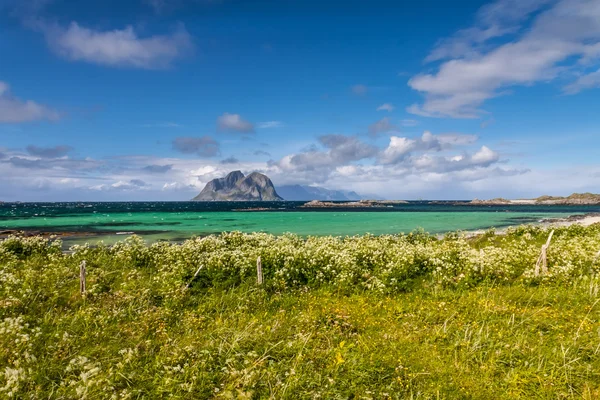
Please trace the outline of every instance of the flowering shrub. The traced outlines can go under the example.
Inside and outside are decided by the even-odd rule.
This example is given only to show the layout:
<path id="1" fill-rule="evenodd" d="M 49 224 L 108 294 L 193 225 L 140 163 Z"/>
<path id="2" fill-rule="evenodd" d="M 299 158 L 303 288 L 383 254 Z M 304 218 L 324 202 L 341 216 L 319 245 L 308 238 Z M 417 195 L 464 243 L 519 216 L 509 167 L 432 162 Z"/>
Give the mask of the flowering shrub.
<path id="1" fill-rule="evenodd" d="M 520 357 L 536 352 L 526 343 L 543 342 L 547 331 L 559 336 L 570 332 L 571 363 L 559 357 L 560 345 L 534 357 L 523 368 L 547 368 L 533 359 L 553 359 L 547 371 L 553 373 L 552 364 L 565 368 L 564 379 L 579 375 L 583 382 L 600 381 L 591 371 L 600 370 L 593 357 L 582 357 L 597 348 L 598 312 L 596 304 L 600 289 L 600 226 L 556 228 L 548 253 L 548 275 L 534 276 L 535 263 L 550 231 L 540 227 L 513 227 L 503 236 L 491 231 L 474 239 L 458 232 L 438 239 L 423 232 L 401 235 L 302 238 L 295 235 L 244 234 L 237 232 L 187 240 L 179 245 L 163 242 L 147 245 L 135 235 L 113 246 L 75 246 L 63 253 L 60 242 L 39 238 L 11 237 L 0 242 L 0 398 L 207 398 L 306 397 L 339 398 L 354 393 L 363 398 L 386 398 L 393 394 L 429 393 L 431 398 L 439 387 L 422 380 L 433 372 L 421 372 L 398 360 L 417 349 L 415 344 L 393 345 L 420 332 L 414 340 L 425 347 L 413 353 L 435 348 L 430 360 L 446 356 L 447 365 L 455 365 L 455 357 L 464 350 L 464 377 L 478 359 L 494 358 L 476 370 L 489 375 L 494 385 L 502 368 L 516 369 Z M 502 359 L 509 350 L 488 326 L 497 322 L 505 337 L 523 338 L 534 333 L 535 337 L 514 344 L 516 359 Z M 512 293 L 521 293 L 527 306 L 531 299 L 530 290 L 541 294 L 540 308 L 528 315 L 527 307 L 509 305 Z M 546 294 L 534 290 L 555 290 L 556 304 L 566 306 L 559 313 L 547 308 Z M 87 262 L 87 291 L 79 294 L 79 264 Z M 265 284 L 259 290 L 256 285 L 256 261 L 261 258 Z M 581 312 L 572 321 L 554 322 L 571 311 L 573 302 L 585 304 L 571 312 Z M 486 291 L 507 288 L 506 299 L 495 299 Z M 362 389 L 335 391 L 340 379 Z M 449 393 L 447 397 L 472 397 L 467 387 Z M 530 378 L 513 379 L 507 371 L 505 390 Z M 484 321 L 478 327 L 462 313 L 471 313 Z M 465 302 L 458 311 L 452 311 L 452 302 Z M 546 397 L 569 397 L 550 391 Z M 534 394 L 542 388 L 535 386 L 527 393 Z M 580 368 L 577 373 L 567 372 L 566 368 Z M 512 329 L 524 329 L 520 335 L 513 334 Z M 588 387 L 591 398 L 599 393 Z M 565 381 L 563 387 L 576 387 Z M 487 393 L 488 397 L 504 391 Z"/>

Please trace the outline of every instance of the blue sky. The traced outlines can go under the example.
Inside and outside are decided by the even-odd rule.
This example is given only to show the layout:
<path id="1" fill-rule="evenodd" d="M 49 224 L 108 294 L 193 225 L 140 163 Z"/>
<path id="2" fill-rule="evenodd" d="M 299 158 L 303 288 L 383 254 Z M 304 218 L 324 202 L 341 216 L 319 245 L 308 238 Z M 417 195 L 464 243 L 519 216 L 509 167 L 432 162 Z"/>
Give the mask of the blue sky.
<path id="1" fill-rule="evenodd" d="M 476 197 L 522 197 L 600 190 L 599 133 L 600 111 L 600 0 L 414 1 L 345 1 L 342 8 L 339 1 L 130 0 L 124 1 L 0 0 L 0 200 L 187 200 L 201 190 L 205 183 L 234 169 L 265 172 L 277 184 L 307 184 L 395 198 L 466 199 Z"/>

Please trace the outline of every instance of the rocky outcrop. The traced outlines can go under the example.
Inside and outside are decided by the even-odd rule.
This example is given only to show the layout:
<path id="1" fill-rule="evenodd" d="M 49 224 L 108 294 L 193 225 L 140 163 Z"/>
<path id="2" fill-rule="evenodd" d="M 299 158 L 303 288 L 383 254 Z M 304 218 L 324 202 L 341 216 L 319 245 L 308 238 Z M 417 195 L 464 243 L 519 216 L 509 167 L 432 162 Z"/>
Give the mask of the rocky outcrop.
<path id="1" fill-rule="evenodd" d="M 535 204 L 547 204 L 554 205 L 552 204 L 563 205 L 600 205 L 600 194 L 584 193 L 575 193 L 567 197 L 542 196 L 535 199 Z"/>
<path id="2" fill-rule="evenodd" d="M 257 172 L 254 172 L 246 176 L 240 171 L 233 171 L 223 178 L 214 179 L 207 184 L 198 196 L 193 199 L 195 201 L 278 201 L 283 200 L 277 193 L 273 184 L 267 176 Z"/>
<path id="3" fill-rule="evenodd" d="M 547 195 L 532 199 L 526 199 L 508 200 L 503 198 L 499 198 L 487 200 L 483 200 L 475 199 L 468 203 L 462 203 L 466 205 L 544 205 L 600 205 L 600 194 L 584 193 L 575 193 L 566 197 L 547 196 Z"/>
<path id="4" fill-rule="evenodd" d="M 469 204 L 478 205 L 505 205 L 512 204 L 511 201 L 503 198 L 496 198 L 494 199 L 484 200 L 476 199 L 472 200 Z"/>
<path id="5" fill-rule="evenodd" d="M 362 200 L 354 202 L 337 202 L 339 203 L 321 201 L 317 200 L 313 200 L 300 206 L 302 208 L 366 208 L 389 207 L 393 207 L 393 205 L 403 204 L 407 204 L 407 201 L 399 200 Z"/>

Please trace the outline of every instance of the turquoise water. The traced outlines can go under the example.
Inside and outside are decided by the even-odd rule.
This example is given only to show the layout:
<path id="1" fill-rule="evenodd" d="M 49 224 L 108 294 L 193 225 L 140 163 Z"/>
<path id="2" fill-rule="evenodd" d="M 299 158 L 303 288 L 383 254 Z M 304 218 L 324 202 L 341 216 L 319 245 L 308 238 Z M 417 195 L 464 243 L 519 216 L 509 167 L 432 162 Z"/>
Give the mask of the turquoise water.
<path id="1" fill-rule="evenodd" d="M 0 229 L 27 230 L 46 232 L 69 232 L 71 237 L 66 240 L 74 243 L 85 241 L 92 243 L 101 240 L 111 243 L 133 233 L 140 234 L 149 241 L 164 240 L 180 241 L 190 237 L 218 233 L 225 231 L 264 232 L 275 234 L 290 232 L 301 235 L 331 235 L 340 236 L 370 233 L 375 235 L 408 232 L 421 228 L 430 233 L 435 234 L 458 230 L 475 230 L 537 222 L 542 219 L 562 217 L 595 210 L 532 208 L 511 208 L 451 207 L 447 205 L 416 204 L 402 205 L 384 210 L 331 210 L 309 211 L 299 209 L 293 204 L 286 205 L 282 210 L 262 212 L 233 211 L 232 205 L 219 207 L 213 204 L 183 203 L 103 203 L 77 204 L 73 203 L 51 204 L 36 204 L 0 205 Z"/>

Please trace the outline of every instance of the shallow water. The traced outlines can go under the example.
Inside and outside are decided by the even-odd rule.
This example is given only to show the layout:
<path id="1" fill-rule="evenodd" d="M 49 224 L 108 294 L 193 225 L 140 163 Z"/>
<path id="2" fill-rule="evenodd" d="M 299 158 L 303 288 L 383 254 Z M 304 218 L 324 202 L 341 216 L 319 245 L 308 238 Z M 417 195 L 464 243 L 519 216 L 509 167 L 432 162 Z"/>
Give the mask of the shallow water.
<path id="1" fill-rule="evenodd" d="M 85 237 L 72 236 L 64 241 L 74 243 L 103 241 L 111 243 L 133 233 L 140 234 L 150 242 L 160 240 L 180 241 L 190 237 L 236 230 L 247 232 L 266 232 L 276 234 L 290 232 L 301 235 L 331 235 L 340 236 L 370 233 L 375 235 L 409 232 L 419 228 L 434 234 L 458 230 L 474 230 L 538 222 L 542 219 L 564 217 L 570 215 L 600 211 L 600 206 L 474 206 L 451 203 L 430 204 L 426 202 L 414 202 L 381 208 L 363 209 L 331 209 L 309 210 L 297 208 L 305 202 L 245 203 L 155 202 L 127 203 L 0 203 L 0 230 L 11 229 L 50 232 L 86 233 Z M 272 211 L 234 211 L 256 207 L 269 207 Z"/>

